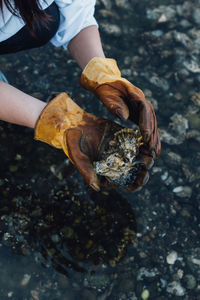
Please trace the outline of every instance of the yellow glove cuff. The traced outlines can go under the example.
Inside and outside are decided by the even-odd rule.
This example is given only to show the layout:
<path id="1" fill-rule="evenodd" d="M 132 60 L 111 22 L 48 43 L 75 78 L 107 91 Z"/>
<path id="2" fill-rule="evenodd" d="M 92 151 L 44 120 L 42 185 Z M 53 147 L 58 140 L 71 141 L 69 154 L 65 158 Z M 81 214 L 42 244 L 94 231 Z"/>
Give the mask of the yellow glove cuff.
<path id="1" fill-rule="evenodd" d="M 96 57 L 92 59 L 91 59 L 82 72 L 80 82 L 83 87 L 88 90 L 94 92 L 96 88 L 102 84 L 110 82 L 113 82 L 117 80 L 123 80 L 121 77 L 121 73 L 119 69 L 115 60 L 107 58 Z"/>
<path id="2" fill-rule="evenodd" d="M 62 148 L 68 157 L 69 157 L 64 137 L 66 129 L 77 127 L 80 123 L 83 118 L 84 111 L 65 93 L 63 92 L 56 97 L 48 103 L 41 113 L 37 122 L 35 128 L 34 138 L 49 144 L 57 148 Z"/>

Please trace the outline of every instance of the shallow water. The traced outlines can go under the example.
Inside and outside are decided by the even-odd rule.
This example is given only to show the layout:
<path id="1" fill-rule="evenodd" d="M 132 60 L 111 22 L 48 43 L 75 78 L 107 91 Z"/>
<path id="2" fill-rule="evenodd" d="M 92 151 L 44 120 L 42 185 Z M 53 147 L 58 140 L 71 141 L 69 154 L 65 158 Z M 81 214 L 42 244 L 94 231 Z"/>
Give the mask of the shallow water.
<path id="1" fill-rule="evenodd" d="M 145 297 L 144 289 L 149 299 L 163 300 L 168 299 L 200 299 L 200 195 L 199 197 L 200 161 L 200 73 L 197 69 L 200 65 L 200 25 L 198 17 L 200 13 L 200 1 L 126 1 L 97 1 L 96 17 L 99 23 L 104 48 L 107 56 L 117 60 L 123 76 L 141 88 L 149 100 L 154 105 L 162 138 L 162 153 L 152 169 L 150 181 L 140 192 L 132 193 L 115 190 L 97 193 L 89 191 L 78 172 L 67 160 L 62 152 L 40 142 L 33 140 L 33 131 L 26 128 L 1 122 L 0 127 L 1 144 L 0 189 L 0 299 L 29 300 L 54 300 L 95 299 L 99 300 L 140 299 Z M 11 84 L 32 95 L 46 101 L 51 93 L 66 91 L 86 110 L 100 116 L 113 119 L 104 106 L 93 96 L 79 86 L 80 70 L 68 53 L 49 44 L 42 48 L 0 57 L 0 67 Z M 157 7 L 159 17 L 154 15 Z M 166 5 L 163 10 L 159 5 Z M 112 29 L 109 24 L 115 25 Z M 179 34 L 184 33 L 187 37 Z"/>

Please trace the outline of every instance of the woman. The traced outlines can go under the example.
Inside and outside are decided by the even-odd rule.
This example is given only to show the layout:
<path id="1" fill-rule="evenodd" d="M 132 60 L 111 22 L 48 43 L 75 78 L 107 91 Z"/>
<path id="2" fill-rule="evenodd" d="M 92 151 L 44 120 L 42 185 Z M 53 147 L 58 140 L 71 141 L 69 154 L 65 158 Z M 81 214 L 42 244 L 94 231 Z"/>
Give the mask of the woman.
<path id="1" fill-rule="evenodd" d="M 5 54 L 41 46 L 50 41 L 56 46 L 62 46 L 67 49 L 83 71 L 81 77 L 81 85 L 86 89 L 94 93 L 113 114 L 123 120 L 130 119 L 139 126 L 145 145 L 139 159 L 146 165 L 146 170 L 142 170 L 134 189 L 146 184 L 148 180 L 148 174 L 147 169 L 153 165 L 153 161 L 160 153 L 161 147 L 155 114 L 152 106 L 145 98 L 141 90 L 122 77 L 114 59 L 105 58 L 94 13 L 95 0 L 0 0 L 0 54 Z M 79 109 L 65 93 L 50 105 L 24 93 L 4 82 L 0 82 L 0 120 L 37 129 L 35 137 L 58 148 L 62 148 L 79 170 L 88 184 L 95 190 L 99 190 L 100 185 L 92 167 L 93 156 L 90 152 L 96 152 L 104 130 L 104 121 L 93 116 L 85 117 L 86 113 L 80 114 L 81 118 L 77 120 Z M 87 133 L 91 150 L 87 147 L 80 149 L 80 141 L 83 131 Z M 66 129 L 60 130 L 64 122 L 75 129 L 66 135 Z M 53 139 L 49 138 L 53 127 L 58 128 Z M 48 121 L 54 117 L 54 112 L 59 112 L 53 124 Z M 42 126 L 37 126 L 42 120 L 46 120 Z M 58 141 L 63 141 L 63 135 L 65 140 L 64 144 Z M 69 109 L 65 117 L 66 109 Z M 60 119 L 62 115 L 65 121 Z M 38 128 L 42 128 L 39 133 Z"/>

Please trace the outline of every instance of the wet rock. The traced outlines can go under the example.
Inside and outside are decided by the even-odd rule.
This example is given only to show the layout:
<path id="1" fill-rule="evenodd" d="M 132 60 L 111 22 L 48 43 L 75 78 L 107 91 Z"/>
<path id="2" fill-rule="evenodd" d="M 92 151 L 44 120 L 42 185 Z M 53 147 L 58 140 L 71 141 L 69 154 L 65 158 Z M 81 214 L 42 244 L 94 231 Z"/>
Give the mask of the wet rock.
<path id="1" fill-rule="evenodd" d="M 158 274 L 158 270 L 155 268 L 154 268 L 150 270 L 147 269 L 143 267 L 139 269 L 137 277 L 137 281 L 138 279 L 139 281 L 144 279 L 145 277 L 149 278 L 154 277 Z"/>
<path id="2" fill-rule="evenodd" d="M 182 170 L 188 182 L 193 182 L 199 177 L 200 177 L 200 173 L 199 176 L 197 176 L 199 175 L 194 173 L 197 173 L 193 170 L 191 170 L 191 166 L 188 165 L 183 163 L 182 166 Z"/>
<path id="3" fill-rule="evenodd" d="M 200 114 L 192 114 L 194 115 L 190 115 L 188 118 L 190 127 L 193 129 L 199 129 L 200 127 Z"/>
<path id="4" fill-rule="evenodd" d="M 192 194 L 192 189 L 188 186 L 178 186 L 174 188 L 173 191 L 178 197 L 183 198 L 190 198 Z"/>
<path id="5" fill-rule="evenodd" d="M 197 7 L 193 9 L 193 16 L 192 14 L 194 22 L 198 25 L 200 25 L 200 8 Z"/>
<path id="6" fill-rule="evenodd" d="M 60 240 L 60 238 L 58 234 L 54 234 L 51 236 L 51 240 L 55 243 L 58 243 Z"/>
<path id="7" fill-rule="evenodd" d="M 110 10 L 112 7 L 112 1 L 110 0 L 100 0 L 98 1 L 104 5 L 106 9 Z"/>
<path id="8" fill-rule="evenodd" d="M 182 45 L 188 49 L 191 49 L 193 45 L 193 43 L 191 39 L 184 33 L 179 32 L 175 31 L 173 32 L 174 34 L 175 41 L 176 41 L 182 44 Z"/>
<path id="9" fill-rule="evenodd" d="M 184 296 L 185 294 L 185 288 L 181 286 L 181 285 L 178 281 L 174 281 L 172 282 L 167 285 L 167 289 L 166 289 L 168 293 L 172 294 L 176 296 Z"/>
<path id="10" fill-rule="evenodd" d="M 200 65 L 197 59 L 198 58 L 193 57 L 195 58 L 192 58 L 183 62 L 183 64 L 187 70 L 193 73 L 200 73 Z"/>
<path id="11" fill-rule="evenodd" d="M 182 5 L 180 4 L 176 5 L 176 10 L 177 14 L 181 17 L 184 16 L 186 18 L 190 16 L 191 16 L 193 8 L 192 3 L 189 1 L 185 1 Z"/>
<path id="12" fill-rule="evenodd" d="M 200 107 L 200 93 L 195 93 L 192 97 L 191 99 L 193 103 L 199 107 Z"/>
<path id="13" fill-rule="evenodd" d="M 170 21 L 176 16 L 176 12 L 173 6 L 168 6 L 162 5 L 158 7 L 153 9 L 147 9 L 146 14 L 148 19 L 156 21 L 159 23 L 162 23 Z"/>
<path id="14" fill-rule="evenodd" d="M 120 8 L 123 8 L 128 9 L 130 7 L 129 0 L 115 0 L 116 5 Z"/>
<path id="15" fill-rule="evenodd" d="M 193 257 L 190 258 L 190 259 L 193 264 L 200 266 L 200 259 Z"/>
<path id="16" fill-rule="evenodd" d="M 172 251 L 167 255 L 166 259 L 168 264 L 169 264 L 173 265 L 176 261 L 178 257 L 178 255 L 176 251 Z"/>
<path id="17" fill-rule="evenodd" d="M 173 165 L 180 165 L 182 158 L 179 154 L 172 152 L 168 152 L 167 155 L 167 161 L 171 163 Z"/>
<path id="18" fill-rule="evenodd" d="M 143 300 L 147 300 L 149 298 L 150 294 L 148 290 L 146 289 L 144 289 L 141 295 L 141 299 Z"/>
<path id="19" fill-rule="evenodd" d="M 178 269 L 177 274 L 178 279 L 182 279 L 183 277 L 183 275 L 184 273 L 182 269 Z"/>
<path id="20" fill-rule="evenodd" d="M 117 37 L 121 36 L 122 32 L 121 28 L 118 25 L 114 24 L 106 23 L 102 23 L 100 24 L 102 31 L 103 29 L 103 32 L 109 35 L 111 35 Z"/>
<path id="21" fill-rule="evenodd" d="M 200 142 L 200 132 L 197 130 L 189 130 L 186 135 L 186 138 L 189 139 L 194 139 L 198 142 Z"/>
<path id="22" fill-rule="evenodd" d="M 172 134 L 171 134 L 164 129 L 159 129 L 161 140 L 161 141 L 166 143 L 170 145 L 178 145 L 183 143 L 183 139 L 178 137 L 172 136 Z"/>
<path id="23" fill-rule="evenodd" d="M 186 118 L 179 114 L 175 113 L 174 115 L 170 117 L 170 118 L 172 122 L 170 122 L 169 126 L 173 131 L 174 132 L 179 135 L 180 140 L 182 136 L 183 140 L 186 133 L 187 129 L 189 128 L 188 121 Z"/>
<path id="24" fill-rule="evenodd" d="M 162 89 L 162 90 L 166 91 L 170 88 L 169 87 L 168 81 L 163 78 L 156 76 L 158 75 L 152 75 L 154 76 L 150 76 L 149 79 L 150 83 L 151 83 L 157 87 Z"/>
<path id="25" fill-rule="evenodd" d="M 91 274 L 93 275 L 88 274 L 84 280 L 84 286 L 87 287 L 97 290 L 103 290 L 109 285 L 110 281 L 109 277 L 105 274 L 104 273 L 100 274 L 101 273 L 97 274 L 97 273 L 95 274 Z"/>
<path id="26" fill-rule="evenodd" d="M 186 274 L 184 277 L 184 281 L 186 284 L 186 288 L 190 290 L 195 288 L 196 286 L 196 281 L 195 277 L 191 274 Z"/>
<path id="27" fill-rule="evenodd" d="M 21 286 L 26 286 L 29 282 L 31 278 L 31 275 L 29 274 L 24 274 L 23 280 L 22 278 L 20 285 L 21 283 Z"/>
<path id="28" fill-rule="evenodd" d="M 8 298 L 12 298 L 13 294 L 13 292 L 8 292 Z"/>
<path id="29" fill-rule="evenodd" d="M 133 279 L 125 278 L 126 279 L 122 279 L 122 281 L 121 281 L 119 286 L 119 290 L 123 292 L 130 292 L 134 290 L 135 288 L 135 281 Z"/>
<path id="30" fill-rule="evenodd" d="M 188 28 L 192 26 L 190 22 L 186 19 L 182 19 L 180 22 L 181 27 L 186 28 Z"/>
<path id="31" fill-rule="evenodd" d="M 165 173 L 161 175 L 161 179 L 164 181 L 166 181 L 166 179 L 167 179 L 169 174 L 167 170 L 166 172 L 163 172 Z"/>
<path id="32" fill-rule="evenodd" d="M 158 37 L 160 37 L 165 33 L 161 30 L 154 30 L 151 32 L 153 36 Z"/>

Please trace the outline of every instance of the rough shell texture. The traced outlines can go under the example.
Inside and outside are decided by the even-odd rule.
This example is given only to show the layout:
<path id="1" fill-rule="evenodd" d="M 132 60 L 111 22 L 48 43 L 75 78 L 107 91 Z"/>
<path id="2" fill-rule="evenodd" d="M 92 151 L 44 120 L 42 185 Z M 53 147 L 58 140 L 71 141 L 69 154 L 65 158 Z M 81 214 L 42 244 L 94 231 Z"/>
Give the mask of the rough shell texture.
<path id="1" fill-rule="evenodd" d="M 136 158 L 139 152 L 139 148 L 143 143 L 141 142 L 142 136 L 138 137 L 138 132 L 131 129 L 124 128 L 118 131 L 114 134 L 114 138 L 109 142 L 107 149 L 102 154 L 99 161 L 94 162 L 94 167 L 96 174 L 100 175 L 105 177 L 110 184 L 122 186 L 128 186 L 134 182 L 136 178 L 136 175 L 138 171 L 138 163 Z"/>

